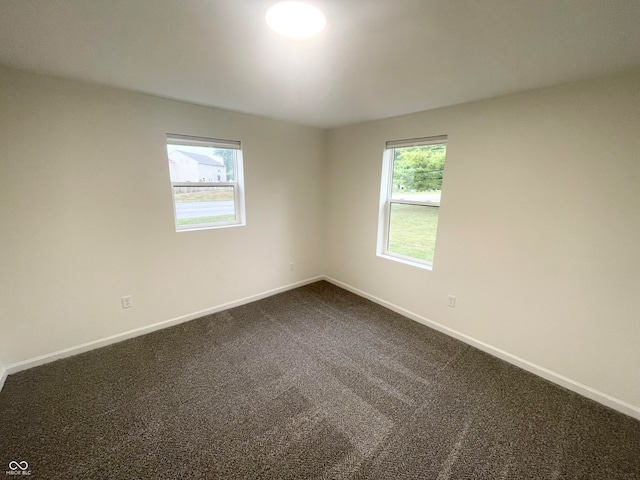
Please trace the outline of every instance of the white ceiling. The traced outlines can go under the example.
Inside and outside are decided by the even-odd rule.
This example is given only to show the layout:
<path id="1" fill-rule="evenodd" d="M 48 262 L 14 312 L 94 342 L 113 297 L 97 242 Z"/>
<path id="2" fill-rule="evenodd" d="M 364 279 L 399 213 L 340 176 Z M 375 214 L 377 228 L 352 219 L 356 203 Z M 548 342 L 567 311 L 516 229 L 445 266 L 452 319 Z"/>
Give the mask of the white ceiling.
<path id="1" fill-rule="evenodd" d="M 327 28 L 318 38 L 291 41 L 270 31 L 264 21 L 265 11 L 278 0 L 0 0 L 0 64 L 32 71 L 76 79 L 326 128 L 418 111 L 599 75 L 640 65 L 640 0 L 309 0 L 327 15 Z"/>

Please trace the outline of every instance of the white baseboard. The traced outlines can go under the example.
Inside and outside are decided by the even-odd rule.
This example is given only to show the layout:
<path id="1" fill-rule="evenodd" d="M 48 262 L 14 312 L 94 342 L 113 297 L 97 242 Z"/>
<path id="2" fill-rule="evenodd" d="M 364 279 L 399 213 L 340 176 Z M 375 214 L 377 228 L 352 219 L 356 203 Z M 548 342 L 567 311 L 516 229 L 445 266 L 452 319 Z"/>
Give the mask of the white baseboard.
<path id="1" fill-rule="evenodd" d="M 574 392 L 627 415 L 640 420 L 640 407 L 636 406 L 612 396 L 521 358 L 445 326 L 377 297 L 328 276 L 322 276 L 324 280 L 374 302 L 422 324 L 462 341 L 494 356 Z"/>
<path id="2" fill-rule="evenodd" d="M 273 289 L 254 295 L 196 312 L 125 332 L 19 362 L 0 368 L 0 391 L 8 375 L 24 370 L 115 343 L 176 325 L 207 315 L 249 303 L 321 280 L 325 280 L 333 284 L 392 310 L 406 317 L 464 342 L 505 361 L 615 410 L 640 420 L 640 407 L 636 406 L 540 366 L 433 321 L 326 275 L 322 275 Z"/>
<path id="3" fill-rule="evenodd" d="M 0 366 L 0 391 L 1 391 L 3 387 L 5 382 L 8 375 L 7 370 L 4 366 Z"/>
<path id="4" fill-rule="evenodd" d="M 139 336 L 186 322 L 204 316 L 239 306 L 324 279 L 322 276 L 317 276 L 240 299 L 203 310 L 135 329 L 129 331 L 92 341 L 16 363 L 7 366 L 0 379 L 0 390 L 7 375 L 55 361 L 64 358 Z"/>

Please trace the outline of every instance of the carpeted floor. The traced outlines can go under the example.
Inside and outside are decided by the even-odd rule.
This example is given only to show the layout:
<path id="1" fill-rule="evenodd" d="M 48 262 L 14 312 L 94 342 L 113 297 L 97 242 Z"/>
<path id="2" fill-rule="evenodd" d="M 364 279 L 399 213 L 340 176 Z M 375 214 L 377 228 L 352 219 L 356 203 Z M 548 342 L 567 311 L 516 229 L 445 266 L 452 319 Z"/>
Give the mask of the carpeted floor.
<path id="1" fill-rule="evenodd" d="M 328 283 L 318 283 L 114 345 L 9 376 L 0 397 L 0 471 L 12 461 L 27 461 L 33 479 L 395 479 L 640 479 L 640 423 L 565 390 Z"/>

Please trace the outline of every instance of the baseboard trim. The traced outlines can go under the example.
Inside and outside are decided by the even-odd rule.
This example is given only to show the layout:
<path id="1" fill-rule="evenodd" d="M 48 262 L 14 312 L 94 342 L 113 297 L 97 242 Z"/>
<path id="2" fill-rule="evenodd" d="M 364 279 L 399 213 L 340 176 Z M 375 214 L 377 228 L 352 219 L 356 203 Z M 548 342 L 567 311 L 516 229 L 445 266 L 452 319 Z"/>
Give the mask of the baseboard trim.
<path id="1" fill-rule="evenodd" d="M 204 316 L 256 301 L 280 293 L 312 283 L 323 280 L 324 276 L 317 276 L 263 292 L 240 299 L 178 317 L 128 331 L 118 334 L 92 341 L 51 353 L 43 355 L 6 366 L 0 380 L 0 391 L 7 376 L 21 371 L 85 352 L 132 338 L 173 326 Z"/>
<path id="2" fill-rule="evenodd" d="M 150 325 L 100 339 L 5 366 L 0 368 L 0 392 L 3 387 L 8 375 L 105 346 L 176 325 L 207 315 L 249 303 L 321 280 L 325 280 L 333 284 L 394 311 L 404 316 L 475 347 L 483 351 L 581 395 L 622 413 L 640 420 L 640 407 L 636 406 L 545 368 L 436 322 L 326 275 L 321 275 L 266 291 L 237 300 Z"/>
<path id="3" fill-rule="evenodd" d="M 333 284 L 396 312 L 406 317 L 466 343 L 494 356 L 574 392 L 636 419 L 640 420 L 640 407 L 634 405 L 588 386 L 543 367 L 469 336 L 419 315 L 352 286 L 325 275 L 323 279 Z"/>
<path id="4" fill-rule="evenodd" d="M 0 366 L 0 391 L 1 391 L 3 387 L 5 382 L 8 375 L 7 369 L 3 366 Z"/>

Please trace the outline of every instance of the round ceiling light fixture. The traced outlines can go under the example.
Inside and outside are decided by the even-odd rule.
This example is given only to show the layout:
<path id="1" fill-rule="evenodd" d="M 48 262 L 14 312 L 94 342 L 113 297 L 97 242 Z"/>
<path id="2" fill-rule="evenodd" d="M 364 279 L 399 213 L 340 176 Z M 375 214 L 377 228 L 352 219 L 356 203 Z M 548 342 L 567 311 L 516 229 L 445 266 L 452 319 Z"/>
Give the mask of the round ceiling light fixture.
<path id="1" fill-rule="evenodd" d="M 326 19 L 323 13 L 318 9 L 308 4 L 296 1 L 285 1 L 276 4 L 269 8 L 266 14 L 266 21 L 270 28 L 282 35 L 295 38 L 307 38 L 316 35 L 322 31 L 326 24 Z"/>

